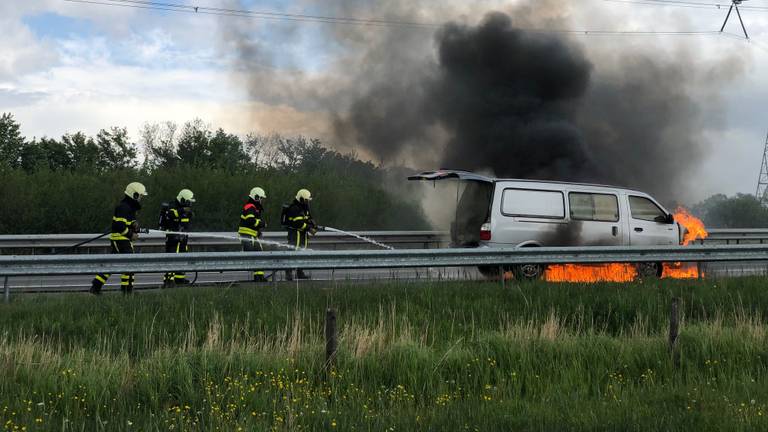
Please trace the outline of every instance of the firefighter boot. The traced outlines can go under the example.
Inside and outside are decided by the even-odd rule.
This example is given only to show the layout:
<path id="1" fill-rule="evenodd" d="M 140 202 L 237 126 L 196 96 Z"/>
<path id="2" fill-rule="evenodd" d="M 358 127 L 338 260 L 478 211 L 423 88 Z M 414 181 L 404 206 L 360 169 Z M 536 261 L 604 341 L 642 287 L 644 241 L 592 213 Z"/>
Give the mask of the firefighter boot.
<path id="1" fill-rule="evenodd" d="M 94 295 L 100 295 L 101 293 L 102 284 L 98 281 L 94 280 L 89 290 L 90 293 Z"/>
<path id="2" fill-rule="evenodd" d="M 174 288 L 175 286 L 175 281 L 173 275 L 173 273 L 166 273 L 164 279 L 163 284 L 163 288 Z"/>

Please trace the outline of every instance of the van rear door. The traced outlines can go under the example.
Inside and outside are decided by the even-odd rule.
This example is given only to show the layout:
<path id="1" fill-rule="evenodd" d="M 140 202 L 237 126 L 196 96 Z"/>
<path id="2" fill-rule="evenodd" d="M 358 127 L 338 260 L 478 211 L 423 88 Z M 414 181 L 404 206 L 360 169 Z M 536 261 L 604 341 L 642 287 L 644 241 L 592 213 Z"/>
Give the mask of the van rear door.
<path id="1" fill-rule="evenodd" d="M 423 181 L 458 180 L 459 193 L 453 221 L 450 226 L 451 242 L 451 247 L 479 247 L 481 226 L 490 220 L 491 206 L 495 184 L 492 178 L 466 171 L 458 170 L 439 170 L 437 171 L 427 171 L 407 177 L 411 180 Z"/>

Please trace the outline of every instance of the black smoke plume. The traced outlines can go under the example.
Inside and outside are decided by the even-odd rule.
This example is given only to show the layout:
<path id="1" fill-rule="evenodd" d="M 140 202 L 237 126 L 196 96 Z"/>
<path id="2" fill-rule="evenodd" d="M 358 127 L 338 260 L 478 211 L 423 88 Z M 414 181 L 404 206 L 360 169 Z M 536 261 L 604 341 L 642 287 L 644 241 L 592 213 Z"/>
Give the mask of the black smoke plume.
<path id="1" fill-rule="evenodd" d="M 556 37 L 524 33 L 513 28 L 507 15 L 495 13 L 487 16 L 482 24 L 474 28 L 449 23 L 437 36 L 438 44 L 439 73 L 433 85 L 429 116 L 439 119 L 442 125 L 452 132 L 443 156 L 443 165 L 452 167 L 489 168 L 498 175 L 527 178 L 552 176 L 562 179 L 576 179 L 597 169 L 590 156 L 590 151 L 574 121 L 578 106 L 589 86 L 591 65 L 580 50 Z"/>
<path id="2" fill-rule="evenodd" d="M 617 66 L 599 71 L 582 46 L 563 35 L 520 30 L 507 13 L 491 12 L 476 26 L 454 23 L 445 24 L 435 35 L 435 59 L 413 78 L 395 75 L 368 85 L 368 90 L 351 103 L 348 114 L 337 117 L 334 128 L 341 140 L 363 148 L 382 161 L 398 161 L 408 154 L 411 164 L 437 163 L 442 167 L 490 171 L 501 177 L 600 182 L 638 188 L 657 194 L 662 199 L 677 198 L 685 186 L 669 187 L 683 180 L 700 161 L 707 149 L 700 136 L 704 126 L 720 122 L 716 93 L 705 96 L 710 108 L 699 108 L 704 77 L 683 56 L 671 57 L 665 53 L 634 50 L 612 55 Z M 442 130 L 443 141 L 432 139 L 434 130 Z"/>

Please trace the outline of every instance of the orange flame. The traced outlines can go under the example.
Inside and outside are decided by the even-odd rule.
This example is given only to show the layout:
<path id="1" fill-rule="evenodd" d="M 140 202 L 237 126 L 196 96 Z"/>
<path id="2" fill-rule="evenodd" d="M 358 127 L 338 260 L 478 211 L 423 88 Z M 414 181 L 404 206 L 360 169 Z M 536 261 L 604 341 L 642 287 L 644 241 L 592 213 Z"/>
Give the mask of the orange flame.
<path id="1" fill-rule="evenodd" d="M 684 263 L 680 262 L 676 262 L 672 263 L 663 263 L 663 267 L 662 278 L 685 279 L 695 279 L 700 277 L 699 270 L 697 264 L 689 262 Z M 704 275 L 702 271 L 701 276 Z"/>
<path id="2" fill-rule="evenodd" d="M 630 282 L 637 276 L 637 270 L 633 265 L 621 263 L 611 263 L 607 264 L 583 265 L 568 264 L 560 265 L 549 265 L 546 270 L 544 275 L 544 279 L 551 282 Z"/>
<path id="3" fill-rule="evenodd" d="M 627 282 L 635 280 L 637 276 L 637 269 L 633 264 L 619 263 L 612 263 L 608 264 L 584 265 L 565 264 L 561 265 L 549 265 L 544 274 L 544 280 L 551 282 Z M 678 207 L 674 214 L 675 221 L 679 223 L 685 230 L 681 245 L 687 245 L 696 240 L 706 238 L 708 234 L 701 220 L 692 215 L 684 208 Z M 689 263 L 676 262 L 672 263 L 663 263 L 662 278 L 687 279 L 700 277 L 699 270 L 696 263 Z"/>
<path id="4" fill-rule="evenodd" d="M 686 230 L 681 245 L 687 245 L 696 240 L 707 238 L 708 234 L 702 221 L 691 214 L 684 207 L 678 207 L 674 214 L 675 221 L 679 223 Z M 697 263 L 689 263 L 675 262 L 673 263 L 663 263 L 663 269 L 662 278 L 689 279 L 701 277 Z"/>
<path id="5" fill-rule="evenodd" d="M 706 238 L 708 234 L 702 221 L 689 213 L 684 207 L 678 207 L 674 215 L 674 220 L 684 227 L 686 231 L 681 245 L 687 245 L 693 241 Z"/>

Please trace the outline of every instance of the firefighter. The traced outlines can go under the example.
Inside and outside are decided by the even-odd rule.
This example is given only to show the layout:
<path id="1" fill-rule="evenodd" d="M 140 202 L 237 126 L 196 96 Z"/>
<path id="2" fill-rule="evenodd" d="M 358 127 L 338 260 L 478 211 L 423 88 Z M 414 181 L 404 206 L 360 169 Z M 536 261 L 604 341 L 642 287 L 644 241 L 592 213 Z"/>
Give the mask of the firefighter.
<path id="1" fill-rule="evenodd" d="M 318 228 L 311 215 L 310 210 L 310 202 L 312 199 L 310 191 L 306 189 L 301 189 L 297 193 L 295 198 L 285 211 L 285 223 L 288 233 L 288 244 L 297 250 L 308 248 L 308 239 L 309 235 L 313 235 L 317 232 Z M 299 279 L 309 279 L 309 276 L 305 274 L 303 270 L 298 269 L 295 276 Z M 286 270 L 286 280 L 293 280 L 293 272 L 290 270 Z"/>
<path id="2" fill-rule="evenodd" d="M 188 235 L 180 233 L 189 231 L 190 223 L 192 216 L 191 206 L 195 201 L 193 192 L 188 189 L 182 189 L 178 194 L 175 200 L 169 204 L 163 204 L 160 217 L 159 229 L 165 231 L 170 232 L 166 236 L 166 253 L 178 253 L 189 252 L 188 241 Z M 188 284 L 185 273 L 181 272 L 167 272 L 164 277 L 164 287 L 171 287 L 177 285 Z"/>
<path id="3" fill-rule="evenodd" d="M 263 217 L 264 207 L 263 207 L 266 196 L 264 189 L 260 187 L 253 187 L 250 192 L 247 201 L 243 206 L 240 218 L 238 231 L 244 251 L 264 251 L 263 244 L 258 240 L 262 235 L 263 228 L 266 228 L 266 223 Z M 264 282 L 267 280 L 263 270 L 254 270 L 252 276 L 254 282 Z"/>
<path id="4" fill-rule="evenodd" d="M 112 253 L 123 254 L 134 254 L 133 242 L 137 240 L 140 231 L 139 224 L 136 218 L 138 212 L 141 208 L 140 199 L 147 194 L 145 186 L 137 182 L 132 182 L 126 186 L 124 199 L 116 206 L 112 220 L 110 239 Z M 102 288 L 111 274 L 97 274 L 92 282 L 90 292 L 97 295 L 101 293 Z M 125 294 L 132 293 L 134 285 L 134 274 L 125 272 L 121 277 L 121 291 Z"/>

